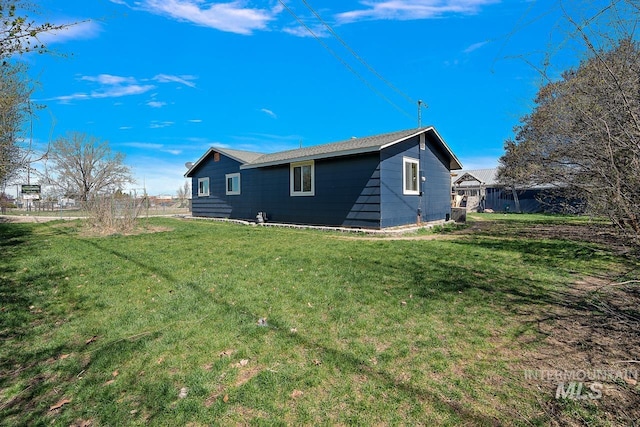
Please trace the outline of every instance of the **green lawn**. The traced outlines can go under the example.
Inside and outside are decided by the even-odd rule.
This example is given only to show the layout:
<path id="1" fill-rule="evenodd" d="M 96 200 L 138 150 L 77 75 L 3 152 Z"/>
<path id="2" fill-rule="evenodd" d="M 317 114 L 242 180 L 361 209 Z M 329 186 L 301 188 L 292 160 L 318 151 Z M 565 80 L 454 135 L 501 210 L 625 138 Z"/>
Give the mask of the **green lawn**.
<path id="1" fill-rule="evenodd" d="M 564 239 L 521 237 L 518 228 L 532 224 L 582 223 L 584 219 L 488 215 L 472 217 L 478 222 L 492 222 L 492 230 L 447 235 L 442 239 L 395 240 L 387 238 L 374 239 L 339 233 L 245 226 L 215 222 L 154 218 L 143 222 L 164 231 L 131 236 L 87 237 L 78 221 L 41 224 L 0 224 L 0 425 L 21 425 L 279 425 L 351 424 L 364 425 L 547 425 L 550 419 L 539 403 L 555 398 L 526 385 L 519 365 L 526 352 L 543 344 L 543 337 L 530 317 L 557 303 L 557 293 L 584 275 L 629 272 L 630 261 L 596 244 Z"/>

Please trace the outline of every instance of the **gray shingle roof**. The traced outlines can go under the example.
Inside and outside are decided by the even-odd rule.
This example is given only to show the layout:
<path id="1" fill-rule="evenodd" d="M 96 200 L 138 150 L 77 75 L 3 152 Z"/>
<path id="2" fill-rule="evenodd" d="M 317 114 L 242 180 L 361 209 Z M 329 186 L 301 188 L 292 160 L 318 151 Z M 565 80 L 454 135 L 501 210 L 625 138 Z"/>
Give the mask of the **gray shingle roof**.
<path id="1" fill-rule="evenodd" d="M 214 150 L 242 162 L 241 169 L 245 169 L 271 166 L 301 161 L 312 160 L 378 151 L 386 147 L 400 142 L 423 133 L 433 132 L 441 147 L 448 155 L 451 169 L 458 169 L 462 167 L 460 162 L 437 132 L 433 126 L 399 131 L 359 138 L 353 138 L 337 142 L 313 146 L 267 154 L 221 148 L 210 148 L 187 172 L 184 176 L 188 177 L 203 160 Z"/>
<path id="2" fill-rule="evenodd" d="M 360 138 L 353 138 L 346 140 L 303 148 L 284 151 L 270 154 L 266 154 L 247 165 L 244 167 L 254 167 L 278 164 L 287 162 L 308 160 L 323 157 L 332 157 L 337 154 L 341 155 L 350 154 L 350 152 L 366 152 L 380 149 L 380 147 L 393 141 L 407 138 L 418 133 L 417 129 L 413 129 L 371 136 Z"/>
<path id="3" fill-rule="evenodd" d="M 247 151 L 228 149 L 222 149 L 218 148 L 214 150 L 221 152 L 229 157 L 230 157 L 240 161 L 243 163 L 250 163 L 254 161 L 264 155 L 264 153 L 260 153 Z"/>
<path id="4" fill-rule="evenodd" d="M 417 135 L 430 131 L 434 133 L 441 144 L 443 149 L 449 154 L 453 170 L 461 167 L 460 162 L 452 152 L 433 127 L 423 127 L 370 136 L 359 138 L 353 138 L 346 140 L 325 144 L 268 154 L 262 156 L 246 164 L 242 165 L 242 169 L 270 166 L 300 161 L 310 160 L 370 152 L 374 151 L 378 151 L 387 146 L 400 142 Z"/>

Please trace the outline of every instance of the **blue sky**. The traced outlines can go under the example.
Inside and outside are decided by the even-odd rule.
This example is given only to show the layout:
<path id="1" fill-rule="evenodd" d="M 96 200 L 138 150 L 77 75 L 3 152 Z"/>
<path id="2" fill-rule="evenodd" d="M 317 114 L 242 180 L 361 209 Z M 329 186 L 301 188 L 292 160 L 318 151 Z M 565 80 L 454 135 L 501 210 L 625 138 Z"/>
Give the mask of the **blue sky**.
<path id="1" fill-rule="evenodd" d="M 33 98 L 47 108 L 40 111 L 33 127 L 33 138 L 40 146 L 71 131 L 80 131 L 108 141 L 114 150 L 124 152 L 138 182 L 134 188 L 146 187 L 149 194 L 174 194 L 184 183 L 185 162 L 196 161 L 211 145 L 262 152 L 270 152 L 417 127 L 418 99 L 429 107 L 422 109 L 422 125 L 434 125 L 467 169 L 496 166 L 505 139 L 509 138 L 520 117 L 529 111 L 541 76 L 531 64 L 540 65 L 543 53 L 555 50 L 568 37 L 561 30 L 561 12 L 556 1 L 514 0 L 282 0 L 260 0 L 245 1 L 177 0 L 38 0 L 42 20 L 56 23 L 81 22 L 67 30 L 45 37 L 54 55 L 26 55 L 32 77 L 40 82 Z M 564 48 L 562 55 L 551 56 L 558 69 L 576 62 L 578 53 Z M 315 14 L 340 36 L 339 41 Z M 300 21 L 315 33 L 313 37 Z"/>

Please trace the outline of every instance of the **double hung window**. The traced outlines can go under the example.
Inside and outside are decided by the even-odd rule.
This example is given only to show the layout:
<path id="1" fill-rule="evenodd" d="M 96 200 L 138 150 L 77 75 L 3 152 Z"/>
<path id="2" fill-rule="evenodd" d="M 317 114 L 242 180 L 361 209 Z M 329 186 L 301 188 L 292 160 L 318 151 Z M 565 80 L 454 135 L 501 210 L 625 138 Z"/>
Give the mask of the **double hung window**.
<path id="1" fill-rule="evenodd" d="M 314 163 L 313 161 L 308 161 L 306 162 L 292 163 L 290 166 L 290 196 L 312 196 L 315 194 Z"/>

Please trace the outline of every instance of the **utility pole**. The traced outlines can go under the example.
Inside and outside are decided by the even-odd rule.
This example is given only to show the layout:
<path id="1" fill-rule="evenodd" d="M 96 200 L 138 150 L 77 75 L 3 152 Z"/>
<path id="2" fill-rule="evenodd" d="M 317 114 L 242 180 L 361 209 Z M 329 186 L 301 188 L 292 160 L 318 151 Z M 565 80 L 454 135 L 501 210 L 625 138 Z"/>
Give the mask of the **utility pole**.
<path id="1" fill-rule="evenodd" d="M 422 100 L 418 100 L 417 102 L 418 106 L 418 128 L 419 128 L 423 127 L 421 125 L 422 120 L 421 109 L 423 102 Z"/>

